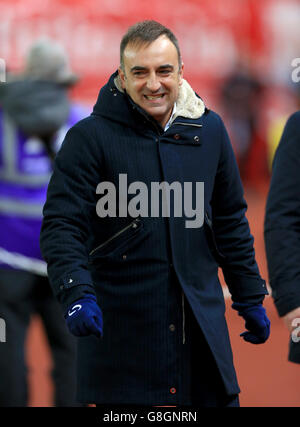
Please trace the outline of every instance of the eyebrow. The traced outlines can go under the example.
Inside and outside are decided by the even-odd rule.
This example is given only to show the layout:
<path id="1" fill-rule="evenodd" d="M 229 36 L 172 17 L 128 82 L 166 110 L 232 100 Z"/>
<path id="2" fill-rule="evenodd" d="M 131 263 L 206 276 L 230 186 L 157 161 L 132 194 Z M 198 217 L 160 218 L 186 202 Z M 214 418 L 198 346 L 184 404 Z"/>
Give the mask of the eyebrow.
<path id="1" fill-rule="evenodd" d="M 137 66 L 135 66 L 130 69 L 131 72 L 136 71 L 142 71 L 147 70 L 147 67 Z M 165 64 L 158 67 L 159 71 L 160 69 L 164 69 L 169 68 L 173 70 L 174 68 L 174 66 L 170 64 Z"/>

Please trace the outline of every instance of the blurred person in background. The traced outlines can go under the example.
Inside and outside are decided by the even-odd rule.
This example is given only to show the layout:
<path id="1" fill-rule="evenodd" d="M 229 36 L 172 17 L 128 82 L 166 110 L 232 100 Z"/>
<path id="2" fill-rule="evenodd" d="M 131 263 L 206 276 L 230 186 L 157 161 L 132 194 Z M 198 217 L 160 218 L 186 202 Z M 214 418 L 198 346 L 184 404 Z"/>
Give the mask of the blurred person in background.
<path id="1" fill-rule="evenodd" d="M 66 53 L 61 45 L 49 38 L 41 38 L 32 45 L 26 57 L 24 70 L 20 75 L 10 76 L 9 82 L 0 84 L 0 221 L 1 225 L 0 240 L 0 317 L 6 321 L 6 342 L 0 344 L 0 406 L 28 406 L 28 386 L 25 353 L 26 336 L 32 314 L 40 314 L 49 343 L 53 361 L 54 402 L 56 406 L 75 406 L 75 362 L 76 348 L 75 339 L 67 330 L 61 309 L 54 297 L 47 278 L 45 264 L 42 260 L 39 245 L 39 236 L 42 218 L 42 208 L 45 201 L 48 183 L 52 169 L 52 162 L 67 130 L 87 114 L 84 107 L 70 102 L 67 90 L 79 79 L 70 70 Z"/>
<path id="2" fill-rule="evenodd" d="M 272 291 L 272 296 L 279 315 L 284 321 L 291 335 L 288 359 L 292 362 L 300 363 L 300 336 L 299 332 L 300 320 L 300 110 L 289 117 L 274 157 L 270 187 L 267 201 L 264 228 L 265 242 L 270 284 Z"/>
<path id="3" fill-rule="evenodd" d="M 253 241 L 245 214 L 247 206 L 232 148 L 222 120 L 216 113 L 208 109 L 183 76 L 183 66 L 177 39 L 169 29 L 154 21 L 143 21 L 132 26 L 122 38 L 120 46 L 120 66 L 101 89 L 92 115 L 71 127 L 55 160 L 54 170 L 49 186 L 40 240 L 43 255 L 48 264 L 49 279 L 55 293 L 63 308 L 69 329 L 78 338 L 78 398 L 82 403 L 133 405 L 193 405 L 218 407 L 239 406 L 239 391 L 225 316 L 224 296 L 218 277 L 218 265 L 221 266 L 233 300 L 233 306 L 244 319 L 247 331 L 241 334 L 244 340 L 253 344 L 262 344 L 269 338 L 270 324 L 262 304 L 267 291 L 255 260 Z M 131 214 L 126 193 L 130 188 L 119 186 L 120 173 L 132 184 L 141 183 L 149 190 L 153 183 L 205 183 L 202 223 L 187 227 L 185 221 L 188 214 L 172 215 L 142 213 L 144 199 L 139 200 L 137 210 Z M 126 197 L 125 206 L 106 195 L 107 203 L 116 206 L 116 213 L 102 212 L 97 200 L 107 182 L 121 199 Z M 130 206 L 136 201 L 131 190 L 128 199 Z M 184 194 L 185 202 L 195 201 L 194 196 Z M 151 197 L 151 211 L 156 201 Z"/>
<path id="4" fill-rule="evenodd" d="M 244 184 L 253 184 L 253 176 L 252 169 L 255 168 L 255 175 L 263 173 L 257 169 L 261 169 L 260 164 L 262 164 L 262 168 L 267 169 L 265 148 L 262 145 L 258 129 L 259 127 L 259 115 L 263 94 L 263 86 L 259 80 L 254 76 L 245 59 L 240 60 L 224 82 L 220 94 L 222 108 L 224 112 L 224 119 L 228 125 L 228 129 L 238 164 L 240 173 Z M 255 156 L 252 154 L 254 149 L 257 151 Z M 255 165 L 250 164 L 254 161 Z"/>

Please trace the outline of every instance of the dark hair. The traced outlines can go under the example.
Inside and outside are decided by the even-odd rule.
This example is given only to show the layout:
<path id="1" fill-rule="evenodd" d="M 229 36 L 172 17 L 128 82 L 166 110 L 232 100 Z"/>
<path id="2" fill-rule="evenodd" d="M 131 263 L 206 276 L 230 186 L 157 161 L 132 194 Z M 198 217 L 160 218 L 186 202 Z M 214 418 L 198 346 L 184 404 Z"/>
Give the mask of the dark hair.
<path id="1" fill-rule="evenodd" d="M 161 24 L 153 20 L 146 20 L 137 23 L 130 27 L 127 32 L 123 37 L 120 44 L 120 65 L 123 71 L 125 71 L 123 54 L 125 49 L 128 44 L 133 44 L 137 46 L 146 44 L 147 46 L 164 34 L 175 46 L 178 54 L 179 69 L 181 69 L 182 62 L 181 57 L 178 41 L 173 32 Z"/>

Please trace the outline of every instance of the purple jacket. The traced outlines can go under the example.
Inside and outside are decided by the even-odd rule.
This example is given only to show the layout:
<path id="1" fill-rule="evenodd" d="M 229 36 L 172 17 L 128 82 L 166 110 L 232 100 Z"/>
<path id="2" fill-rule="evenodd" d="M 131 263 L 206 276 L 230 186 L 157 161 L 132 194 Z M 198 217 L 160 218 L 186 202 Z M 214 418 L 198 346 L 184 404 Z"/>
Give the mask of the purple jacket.
<path id="1" fill-rule="evenodd" d="M 42 260 L 39 244 L 39 239 L 42 217 L 42 209 L 45 202 L 48 184 L 52 171 L 51 161 L 41 140 L 35 137 L 26 137 L 5 112 L 0 109 L 0 222 L 1 226 L 0 239 L 0 268 L 11 268 L 23 269 L 42 274 L 46 272 L 45 264 Z M 54 145 L 57 152 L 68 129 L 90 113 L 82 107 L 73 103 L 67 122 L 57 131 Z"/>

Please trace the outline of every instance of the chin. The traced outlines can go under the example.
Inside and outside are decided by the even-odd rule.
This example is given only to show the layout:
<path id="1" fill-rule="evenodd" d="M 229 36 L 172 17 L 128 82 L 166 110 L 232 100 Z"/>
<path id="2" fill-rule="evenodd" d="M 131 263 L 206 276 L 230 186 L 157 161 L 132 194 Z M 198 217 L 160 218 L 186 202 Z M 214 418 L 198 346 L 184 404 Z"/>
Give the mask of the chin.
<path id="1" fill-rule="evenodd" d="M 166 109 L 157 108 L 153 107 L 154 108 L 145 108 L 145 111 L 152 116 L 155 120 L 160 121 L 167 113 Z"/>

